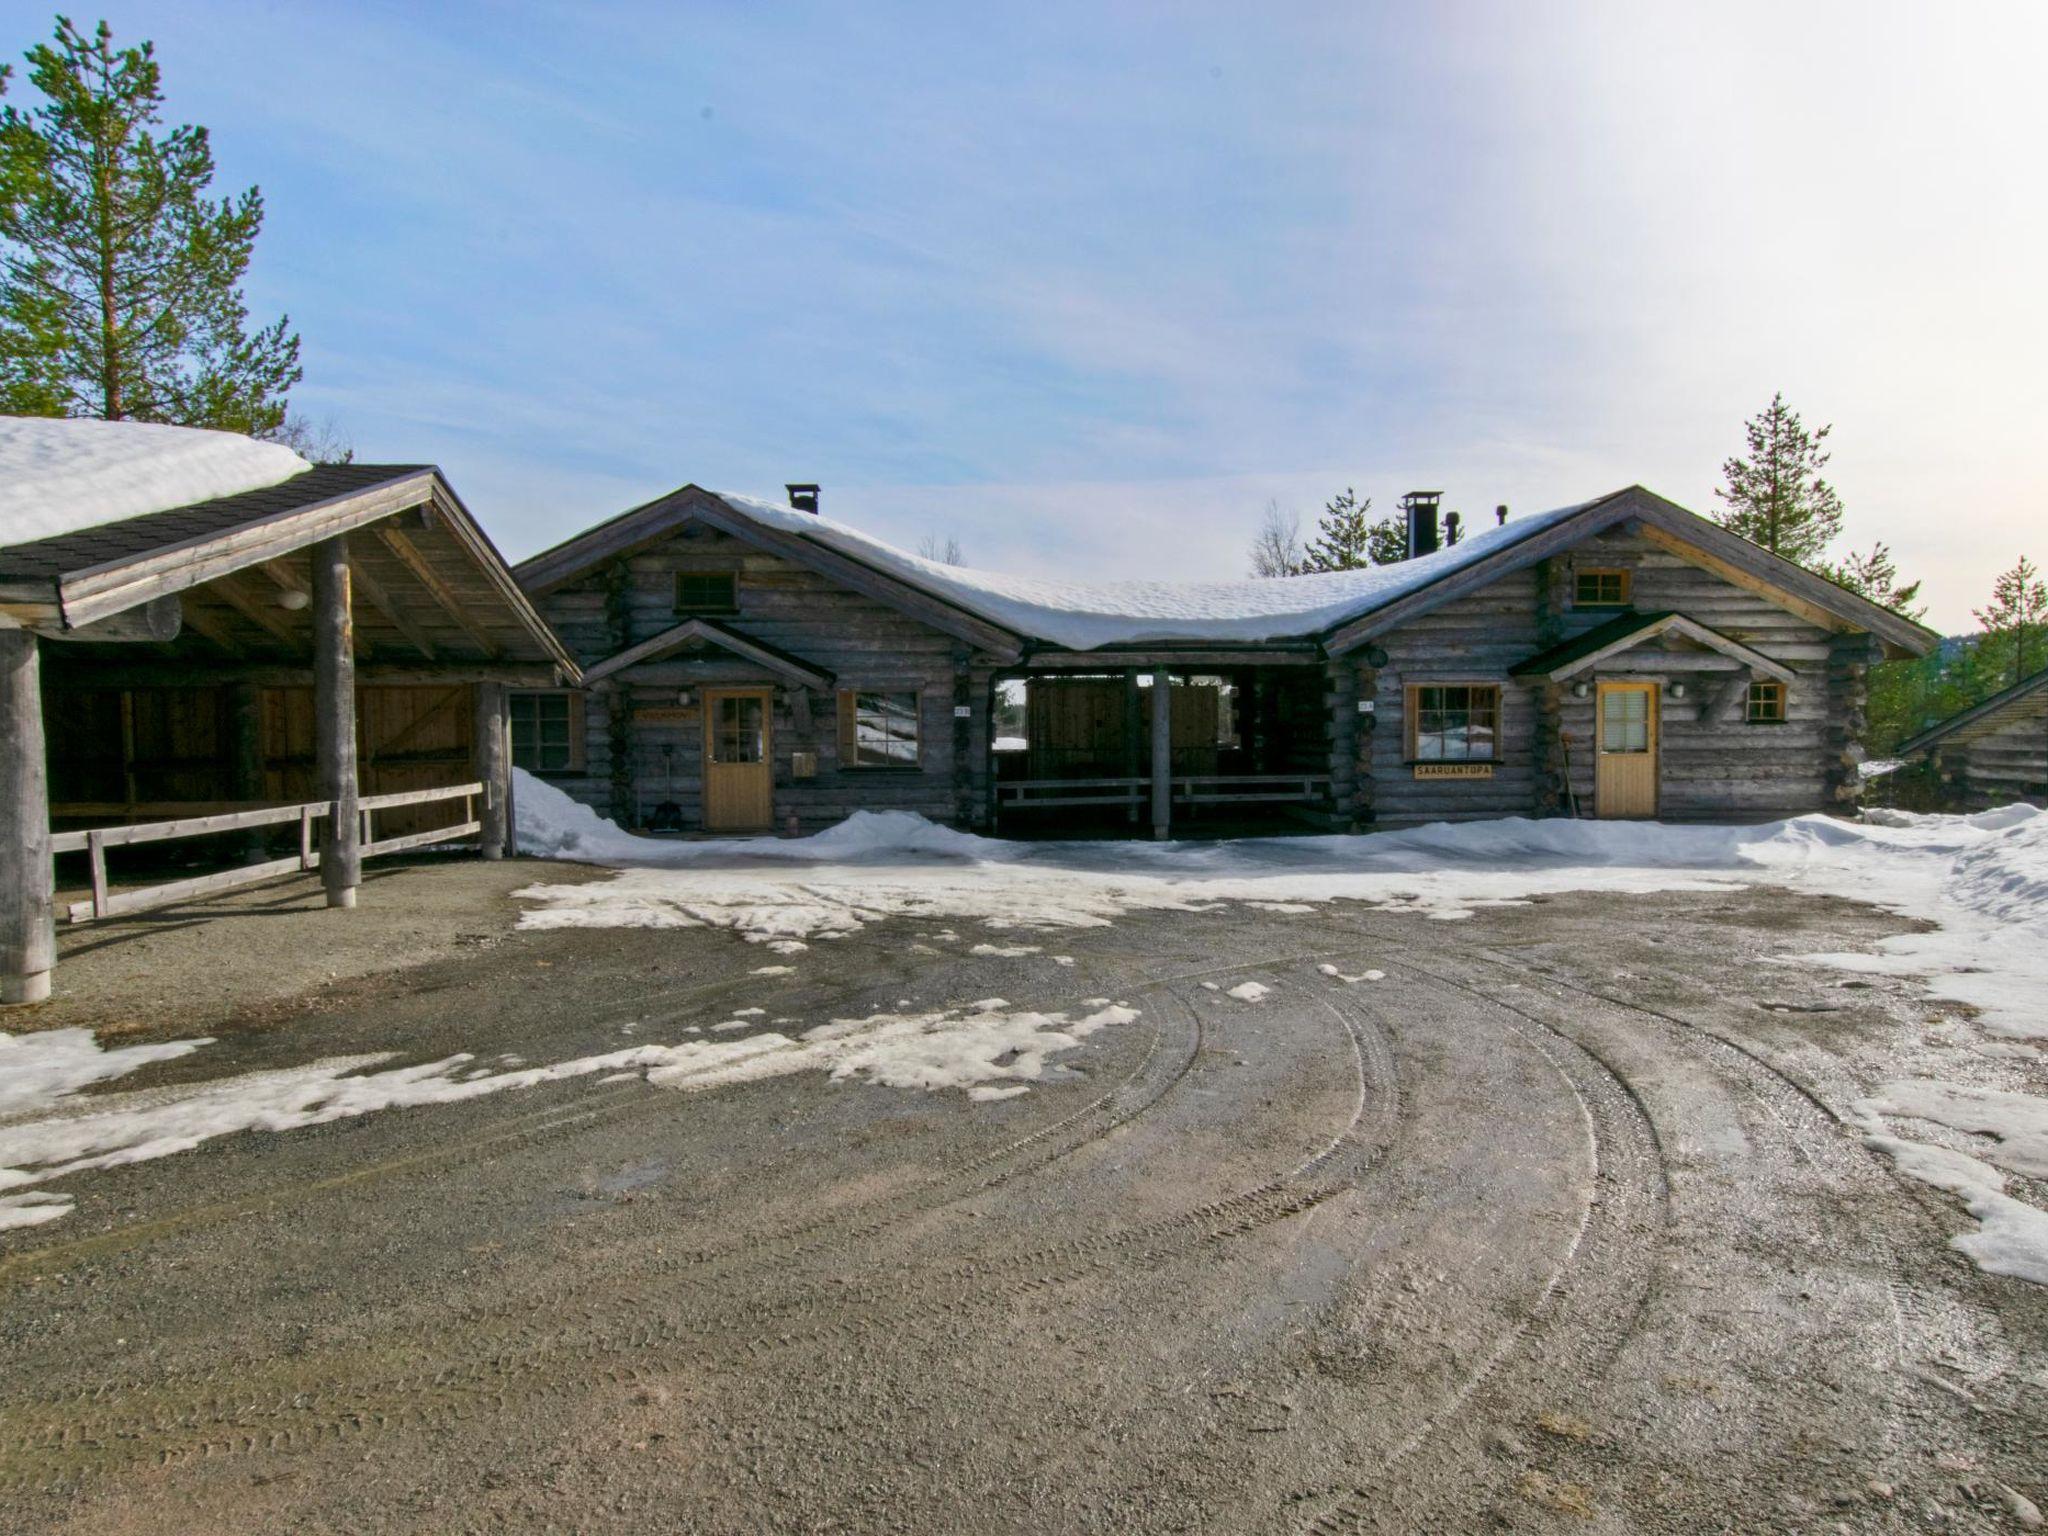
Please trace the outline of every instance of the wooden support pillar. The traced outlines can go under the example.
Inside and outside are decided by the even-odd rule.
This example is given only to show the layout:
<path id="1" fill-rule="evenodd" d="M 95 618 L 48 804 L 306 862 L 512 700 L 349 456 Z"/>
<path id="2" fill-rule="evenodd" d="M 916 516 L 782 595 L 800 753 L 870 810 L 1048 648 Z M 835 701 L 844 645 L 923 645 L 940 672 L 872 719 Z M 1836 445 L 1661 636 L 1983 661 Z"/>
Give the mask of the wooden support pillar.
<path id="1" fill-rule="evenodd" d="M 1151 800 L 1153 837 L 1162 840 L 1169 838 L 1171 829 L 1172 749 L 1171 722 L 1171 674 L 1163 669 L 1153 672 L 1151 748 Z"/>
<path id="2" fill-rule="evenodd" d="M 1336 831 L 1353 831 L 1353 799 L 1356 787 L 1356 672 L 1348 658 L 1325 664 L 1325 714 L 1328 724 L 1328 770 L 1330 778 L 1330 811 Z"/>
<path id="3" fill-rule="evenodd" d="M 0 630 L 0 1004 L 25 1004 L 47 1000 L 55 961 L 53 880 L 48 812 L 47 766 L 37 637 L 26 630 Z"/>
<path id="4" fill-rule="evenodd" d="M 1144 777 L 1143 707 L 1138 670 L 1126 671 L 1125 709 L 1123 777 L 1136 780 Z M 1133 827 L 1140 822 L 1143 812 L 1139 801 L 1134 797 L 1131 801 L 1128 818 Z"/>
<path id="5" fill-rule="evenodd" d="M 329 907 L 354 907 L 361 865 L 355 725 L 354 656 L 349 564 L 345 537 L 335 537 L 310 546 L 313 604 L 316 765 L 320 797 L 332 803 L 320 865 Z"/>
<path id="6" fill-rule="evenodd" d="M 502 860 L 512 849 L 511 769 L 509 739 L 508 690 L 503 683 L 483 682 L 474 686 L 473 760 L 475 777 L 486 787 L 481 815 L 480 854 L 486 860 Z"/>
<path id="7" fill-rule="evenodd" d="M 232 682 L 226 688 L 228 752 L 227 757 L 227 799 L 247 803 L 266 799 L 261 738 L 261 690 L 251 682 Z M 250 829 L 243 841 L 247 857 L 260 857 L 267 843 L 263 829 Z"/>

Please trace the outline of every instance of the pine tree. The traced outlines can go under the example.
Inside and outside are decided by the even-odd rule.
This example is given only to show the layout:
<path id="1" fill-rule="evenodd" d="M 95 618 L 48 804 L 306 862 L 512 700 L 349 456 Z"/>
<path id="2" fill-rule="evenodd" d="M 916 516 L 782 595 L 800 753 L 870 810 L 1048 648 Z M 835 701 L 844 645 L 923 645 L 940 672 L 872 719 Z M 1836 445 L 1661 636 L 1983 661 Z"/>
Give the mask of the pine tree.
<path id="1" fill-rule="evenodd" d="M 1827 425 L 1811 433 L 1777 393 L 1768 407 L 1745 424 L 1748 457 L 1732 456 L 1723 465 L 1726 482 L 1715 494 L 1729 506 L 1718 518 L 1722 526 L 1781 557 L 1814 566 L 1842 527 L 1843 509 L 1839 495 L 1820 475 L 1832 456 L 1823 446 L 1833 427 Z"/>
<path id="2" fill-rule="evenodd" d="M 1319 519 L 1317 536 L 1309 542 L 1300 569 L 1304 572 L 1342 571 L 1394 563 L 1406 558 L 1405 533 L 1399 518 L 1370 519 L 1371 498 L 1359 499 L 1351 487 L 1330 499 Z"/>
<path id="3" fill-rule="evenodd" d="M 131 419 L 267 434 L 284 423 L 287 391 L 301 376 L 298 339 L 285 318 L 252 332 L 240 287 L 264 216 L 259 189 L 215 203 L 206 196 L 215 172 L 206 129 L 185 125 L 160 134 L 160 72 L 150 44 L 116 50 L 104 21 L 90 39 L 60 17 L 53 42 L 28 50 L 29 78 L 45 100 L 31 112 L 0 107 L 0 411 Z"/>
<path id="4" fill-rule="evenodd" d="M 2048 582 L 2027 557 L 2021 556 L 2015 566 L 1995 579 L 1990 606 L 1973 612 L 1986 631 L 1981 645 L 1982 659 L 2002 673 L 2001 687 L 2019 682 L 2043 664 L 2043 650 L 2048 647 Z"/>
<path id="5" fill-rule="evenodd" d="M 1880 540 L 1867 555 L 1852 553 L 1840 563 L 1823 563 L 1818 568 L 1820 573 L 1870 601 L 1916 621 L 1926 611 L 1915 603 L 1922 583 L 1916 581 L 1902 585 L 1888 546 Z"/>

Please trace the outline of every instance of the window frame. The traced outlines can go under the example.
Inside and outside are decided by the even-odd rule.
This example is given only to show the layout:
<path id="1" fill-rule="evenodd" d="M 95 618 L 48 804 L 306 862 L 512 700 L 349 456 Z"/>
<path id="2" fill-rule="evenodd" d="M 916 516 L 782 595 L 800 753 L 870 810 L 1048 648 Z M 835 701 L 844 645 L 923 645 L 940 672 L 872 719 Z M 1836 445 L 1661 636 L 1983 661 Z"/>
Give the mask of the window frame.
<path id="1" fill-rule="evenodd" d="M 862 773 L 916 772 L 923 770 L 926 734 L 923 717 L 924 690 L 915 688 L 864 687 L 839 689 L 837 730 L 840 770 Z M 859 700 L 862 695 L 910 699 L 914 755 L 910 761 L 861 762 L 859 755 Z"/>
<path id="2" fill-rule="evenodd" d="M 1787 723 L 1789 718 L 1789 689 L 1784 682 L 1774 679 L 1752 679 L 1746 692 L 1744 720 L 1746 724 L 1779 725 Z M 1758 706 L 1765 697 L 1773 701 L 1773 713 L 1758 713 Z"/>
<path id="3" fill-rule="evenodd" d="M 1589 566 L 1573 568 L 1572 605 L 1573 609 L 1620 609 L 1629 607 L 1633 601 L 1632 572 L 1628 567 Z M 1613 578 L 1618 595 L 1612 599 L 1598 596 L 1589 598 L 1584 595 L 1584 584 L 1589 580 L 1597 583 L 1606 578 Z"/>
<path id="4" fill-rule="evenodd" d="M 540 777 L 575 775 L 585 771 L 587 762 L 584 697 L 579 689 L 510 689 L 507 693 L 506 717 L 508 757 L 514 765 Z M 519 702 L 557 698 L 564 700 L 567 735 L 567 759 L 561 766 L 549 767 L 520 762 L 518 758 L 516 717 Z M 543 744 L 537 739 L 541 723 L 536 711 L 534 723 L 536 749 Z"/>
<path id="5" fill-rule="evenodd" d="M 1502 738 L 1505 690 L 1499 682 L 1446 679 L 1409 682 L 1403 686 L 1403 745 L 1405 766 L 1440 764 L 1481 764 L 1498 765 L 1503 762 Z M 1484 756 L 1471 755 L 1424 757 L 1420 755 L 1422 694 L 1428 690 L 1442 691 L 1451 689 L 1490 693 L 1492 697 L 1491 724 L 1488 755 Z M 1465 728 L 1469 733 L 1471 709 L 1469 702 L 1464 712 L 1467 717 Z M 1442 714 L 1451 713 L 1440 704 L 1436 712 Z M 1428 734 L 1442 738 L 1446 733 L 1440 730 Z"/>
<path id="6" fill-rule="evenodd" d="M 690 565 L 676 569 L 673 578 L 673 610 L 677 617 L 710 616 L 732 616 L 740 611 L 739 586 L 740 573 L 737 569 L 698 565 Z M 729 585 L 729 596 L 722 604 L 710 605 L 685 603 L 684 585 L 687 580 L 722 580 Z"/>

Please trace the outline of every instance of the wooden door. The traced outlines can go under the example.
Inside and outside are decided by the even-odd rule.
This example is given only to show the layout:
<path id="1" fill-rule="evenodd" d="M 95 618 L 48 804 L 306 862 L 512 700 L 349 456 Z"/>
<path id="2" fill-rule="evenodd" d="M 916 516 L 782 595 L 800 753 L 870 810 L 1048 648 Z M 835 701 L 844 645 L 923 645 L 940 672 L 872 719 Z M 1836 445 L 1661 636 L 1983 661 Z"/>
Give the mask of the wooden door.
<path id="1" fill-rule="evenodd" d="M 769 829 L 772 822 L 772 792 L 771 693 L 766 690 L 706 690 L 704 696 L 705 719 L 703 792 L 704 826 L 712 831 L 756 831 Z"/>
<path id="2" fill-rule="evenodd" d="M 1599 817 L 1644 818 L 1656 815 L 1658 799 L 1658 700 L 1656 684 L 1647 682 L 1600 682 L 1596 690 L 1596 810 Z"/>

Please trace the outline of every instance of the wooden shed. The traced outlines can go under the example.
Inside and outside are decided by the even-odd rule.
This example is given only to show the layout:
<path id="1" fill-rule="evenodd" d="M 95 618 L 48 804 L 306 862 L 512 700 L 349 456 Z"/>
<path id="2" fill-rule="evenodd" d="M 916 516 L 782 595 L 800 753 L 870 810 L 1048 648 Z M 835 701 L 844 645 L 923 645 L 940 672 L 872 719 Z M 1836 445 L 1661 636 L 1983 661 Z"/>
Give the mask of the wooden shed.
<path id="1" fill-rule="evenodd" d="M 1900 744 L 1900 758 L 1926 758 L 1943 788 L 1943 796 L 1973 810 L 2020 800 L 2048 805 L 2048 668 L 2044 668 L 1968 710 L 1964 710 Z"/>
<path id="2" fill-rule="evenodd" d="M 309 468 L 271 486 L 135 515 L 0 549 L 0 986 L 8 1003 L 46 997 L 54 959 L 52 854 L 76 847 L 90 853 L 94 898 L 81 917 L 138 909 L 153 897 L 106 892 L 105 852 L 139 843 L 228 831 L 289 836 L 295 820 L 303 844 L 291 855 L 157 888 L 176 897 L 317 866 L 332 906 L 353 906 L 361 856 L 447 836 L 477 835 L 486 857 L 502 857 L 512 844 L 507 689 L 574 683 L 579 671 L 454 492 L 432 466 L 350 464 Z M 470 822 L 435 807 L 469 784 Z"/>

